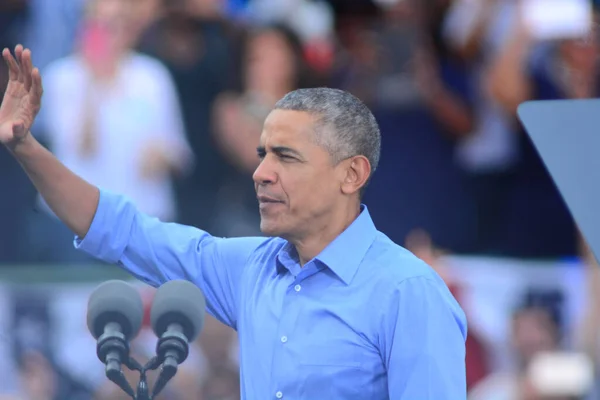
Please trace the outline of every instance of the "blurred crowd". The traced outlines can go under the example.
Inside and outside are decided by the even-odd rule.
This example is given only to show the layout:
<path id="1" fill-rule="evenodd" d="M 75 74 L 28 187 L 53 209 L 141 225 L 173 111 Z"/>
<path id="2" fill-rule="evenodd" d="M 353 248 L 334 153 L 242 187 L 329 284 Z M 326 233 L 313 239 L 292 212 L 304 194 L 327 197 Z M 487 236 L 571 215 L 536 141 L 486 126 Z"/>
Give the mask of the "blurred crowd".
<path id="1" fill-rule="evenodd" d="M 32 50 L 34 64 L 41 70 L 44 87 L 43 108 L 31 132 L 71 169 L 95 185 L 127 195 L 144 211 L 161 219 L 196 226 L 222 237 L 258 235 L 258 211 L 251 175 L 259 161 L 255 151 L 263 120 L 278 99 L 294 88 L 328 86 L 348 90 L 366 103 L 377 117 L 382 133 L 382 159 L 364 199 L 378 228 L 399 244 L 404 245 L 445 273 L 438 261 L 441 254 L 489 255 L 522 259 L 584 259 L 591 293 L 582 336 L 570 346 L 598 361 L 600 315 L 595 298 L 600 290 L 594 260 L 581 239 L 574 221 L 516 115 L 517 105 L 528 100 L 594 98 L 600 89 L 598 62 L 600 38 L 595 30 L 584 37 L 540 41 L 527 27 L 518 0 L 4 0 L 0 2 L 0 46 L 13 48 L 19 42 Z M 538 383 L 549 373 L 534 362 L 539 354 L 550 352 L 556 356 L 544 365 L 567 363 L 583 375 L 587 359 L 562 354 L 560 293 L 530 291 L 517 301 L 510 333 L 514 362 L 500 370 L 486 353 L 486 343 L 473 330 L 467 341 L 468 386 L 473 400 L 572 400 L 600 394 L 582 383 L 579 390 L 545 392 Z M 73 249 L 72 234 L 52 214 L 5 149 L 0 149 L 0 265 L 85 265 L 93 269 L 94 261 Z M 165 399 L 227 400 L 239 398 L 234 332 L 211 320 L 203 333 L 188 369 L 182 368 Z M 113 384 L 51 367 L 51 356 L 16 352 L 23 386 L 19 399 L 51 400 L 120 398 Z M 0 65 L 0 92 L 8 77 L 5 65 Z M 447 278 L 459 301 L 462 291 Z M 533 367 L 539 379 L 527 379 Z M 145 355 L 143 336 L 138 352 Z"/>

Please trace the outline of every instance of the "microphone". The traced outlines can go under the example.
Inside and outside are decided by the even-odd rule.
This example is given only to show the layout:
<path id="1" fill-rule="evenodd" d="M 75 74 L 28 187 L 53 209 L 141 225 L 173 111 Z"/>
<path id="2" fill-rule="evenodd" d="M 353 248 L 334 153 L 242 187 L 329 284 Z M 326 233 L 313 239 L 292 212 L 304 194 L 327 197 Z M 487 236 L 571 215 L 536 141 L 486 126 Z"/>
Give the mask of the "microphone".
<path id="1" fill-rule="evenodd" d="M 125 364 L 131 368 L 133 362 L 129 357 L 129 341 L 137 336 L 141 328 L 143 316 L 143 305 L 141 297 L 137 290 L 124 281 L 112 280 L 103 283 L 96 288 L 89 298 L 87 314 L 87 325 L 90 332 L 97 341 L 97 356 L 106 366 L 106 376 L 134 399 L 135 394 L 122 372 L 121 365 Z"/>
<path id="2" fill-rule="evenodd" d="M 173 280 L 162 285 L 156 292 L 151 309 L 150 316 L 153 331 L 158 337 L 156 363 L 162 364 L 158 378 L 153 391 L 153 397 L 157 395 L 166 385 L 169 380 L 176 374 L 178 365 L 182 363 L 187 359 L 189 352 L 189 343 L 195 340 L 204 325 L 205 299 L 203 293 L 196 285 L 184 280 Z"/>

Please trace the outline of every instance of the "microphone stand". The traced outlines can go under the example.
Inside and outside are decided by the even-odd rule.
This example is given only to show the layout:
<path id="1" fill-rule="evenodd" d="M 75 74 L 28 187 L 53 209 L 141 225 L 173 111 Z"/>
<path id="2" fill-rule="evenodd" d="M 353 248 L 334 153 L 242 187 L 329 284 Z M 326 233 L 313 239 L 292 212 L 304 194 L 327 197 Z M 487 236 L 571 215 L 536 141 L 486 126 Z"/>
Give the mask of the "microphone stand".
<path id="1" fill-rule="evenodd" d="M 129 345 L 122 334 L 108 328 L 105 333 L 99 337 L 97 345 L 97 353 L 100 360 L 104 360 L 106 367 L 105 372 L 108 379 L 114 383 L 134 400 L 153 400 L 165 387 L 168 382 L 175 376 L 179 364 L 187 359 L 189 352 L 187 341 L 180 325 L 172 325 L 157 342 L 157 355 L 151 359 L 143 366 L 133 358 L 129 356 Z M 130 370 L 139 372 L 140 377 L 136 393 L 128 382 L 122 369 L 122 363 Z M 160 367 L 160 373 L 151 394 L 147 381 L 147 371 L 156 370 Z"/>
<path id="2" fill-rule="evenodd" d="M 134 391 L 127 381 L 121 367 L 118 363 L 110 362 L 107 358 L 106 371 L 106 375 L 108 379 L 114 383 L 126 393 L 134 400 L 153 400 L 164 388 L 170 379 L 174 376 L 177 371 L 177 364 L 167 359 L 161 364 L 160 358 L 154 357 L 143 366 L 131 356 L 124 364 L 129 370 L 139 372 L 140 376 L 136 391 Z M 147 371 L 156 370 L 161 366 L 161 373 L 151 394 L 147 380 Z"/>

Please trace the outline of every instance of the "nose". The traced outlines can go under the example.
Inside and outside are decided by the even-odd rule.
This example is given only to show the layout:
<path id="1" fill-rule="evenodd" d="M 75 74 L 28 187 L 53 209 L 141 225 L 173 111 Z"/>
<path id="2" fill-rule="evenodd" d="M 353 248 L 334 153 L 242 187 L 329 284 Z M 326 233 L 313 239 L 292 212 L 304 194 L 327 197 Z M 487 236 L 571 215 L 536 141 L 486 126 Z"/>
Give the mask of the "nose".
<path id="1" fill-rule="evenodd" d="M 261 161 L 254 172 L 253 177 L 254 182 L 258 185 L 264 185 L 268 184 L 275 183 L 277 179 L 277 175 L 273 163 L 269 159 L 268 155 Z"/>

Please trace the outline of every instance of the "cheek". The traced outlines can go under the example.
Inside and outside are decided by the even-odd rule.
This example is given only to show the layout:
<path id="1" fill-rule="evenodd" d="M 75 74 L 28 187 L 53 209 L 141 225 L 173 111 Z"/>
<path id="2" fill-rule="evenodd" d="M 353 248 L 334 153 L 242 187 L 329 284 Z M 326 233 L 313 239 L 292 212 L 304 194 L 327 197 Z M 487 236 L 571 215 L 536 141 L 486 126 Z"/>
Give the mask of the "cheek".
<path id="1" fill-rule="evenodd" d="M 288 197 L 292 210 L 297 211 L 297 210 L 310 212 L 316 209 L 323 208 L 326 204 L 330 203 L 330 199 L 334 196 L 333 183 L 334 178 L 324 173 L 312 172 L 282 180 L 282 186 Z"/>

